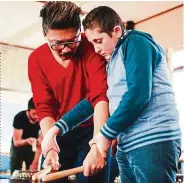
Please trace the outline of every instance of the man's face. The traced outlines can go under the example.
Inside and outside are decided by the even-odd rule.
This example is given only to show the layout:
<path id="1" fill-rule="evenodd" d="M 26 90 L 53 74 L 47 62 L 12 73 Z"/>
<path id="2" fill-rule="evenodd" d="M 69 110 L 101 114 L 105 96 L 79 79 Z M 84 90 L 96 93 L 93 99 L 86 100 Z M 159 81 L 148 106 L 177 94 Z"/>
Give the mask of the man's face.
<path id="1" fill-rule="evenodd" d="M 48 42 L 48 44 L 53 54 L 56 58 L 60 58 L 64 61 L 65 60 L 69 60 L 76 52 L 81 40 L 81 33 L 79 28 L 78 30 L 75 28 L 69 28 L 67 29 L 62 29 L 56 30 L 48 29 L 47 33 L 46 34 L 46 38 Z"/>
<path id="2" fill-rule="evenodd" d="M 35 124 L 37 121 L 38 123 L 38 115 L 37 117 L 36 109 L 30 109 L 29 112 L 29 117 L 32 123 Z"/>
<path id="3" fill-rule="evenodd" d="M 112 37 L 110 37 L 107 33 L 103 32 L 102 31 L 101 33 L 99 28 L 95 28 L 91 29 L 86 29 L 85 32 L 86 36 L 89 42 L 90 41 L 94 46 L 95 52 L 98 53 L 104 57 L 107 61 L 109 60 L 114 49 L 118 40 L 113 31 L 112 33 Z"/>

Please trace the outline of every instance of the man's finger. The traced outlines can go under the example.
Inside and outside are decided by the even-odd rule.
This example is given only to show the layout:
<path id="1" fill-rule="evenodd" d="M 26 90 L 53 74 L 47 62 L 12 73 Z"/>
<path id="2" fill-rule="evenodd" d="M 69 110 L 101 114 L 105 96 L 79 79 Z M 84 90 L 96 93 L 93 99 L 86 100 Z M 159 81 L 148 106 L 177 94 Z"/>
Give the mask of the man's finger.
<path id="1" fill-rule="evenodd" d="M 85 166 L 84 164 L 84 174 L 83 172 L 84 176 L 89 176 L 89 166 L 87 165 Z"/>

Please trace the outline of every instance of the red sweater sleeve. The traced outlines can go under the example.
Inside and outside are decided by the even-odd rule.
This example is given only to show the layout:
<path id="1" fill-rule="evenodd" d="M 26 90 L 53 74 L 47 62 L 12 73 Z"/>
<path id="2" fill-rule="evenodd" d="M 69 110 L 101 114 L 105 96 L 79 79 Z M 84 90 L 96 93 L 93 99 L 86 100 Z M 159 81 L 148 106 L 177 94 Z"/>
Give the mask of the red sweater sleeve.
<path id="1" fill-rule="evenodd" d="M 106 67 L 106 63 L 105 59 L 98 54 L 94 52 L 93 46 L 91 46 L 85 51 L 87 52 L 86 57 L 87 62 L 86 66 L 87 72 L 89 79 L 89 91 L 86 97 L 87 100 L 92 103 L 93 107 L 100 101 L 107 101 L 108 103 L 108 99 L 106 95 L 107 89 L 107 82 Z"/>
<path id="2" fill-rule="evenodd" d="M 33 94 L 33 97 L 36 108 L 37 114 L 40 122 L 44 117 L 51 117 L 54 119 L 56 118 L 56 114 L 57 108 L 55 110 L 54 106 L 57 106 L 56 103 L 52 90 L 46 78 L 43 73 L 38 60 L 34 52 L 29 56 L 28 63 L 28 76 L 30 81 Z"/>

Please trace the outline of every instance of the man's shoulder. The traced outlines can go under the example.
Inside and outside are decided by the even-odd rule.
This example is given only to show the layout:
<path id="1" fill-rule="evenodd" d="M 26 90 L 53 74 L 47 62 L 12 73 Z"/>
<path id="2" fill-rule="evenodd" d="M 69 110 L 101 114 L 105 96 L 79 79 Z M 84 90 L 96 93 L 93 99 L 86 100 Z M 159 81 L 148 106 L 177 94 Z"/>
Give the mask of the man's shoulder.
<path id="1" fill-rule="evenodd" d="M 26 111 L 24 110 L 19 112 L 18 112 L 15 117 L 16 118 L 21 118 L 26 116 Z"/>
<path id="2" fill-rule="evenodd" d="M 23 128 L 22 127 L 22 123 L 23 125 L 22 121 L 27 121 L 28 117 L 27 119 L 26 111 L 20 111 L 20 112 L 16 114 L 18 115 L 15 115 L 13 123 L 13 127 L 19 129 Z"/>
<path id="3" fill-rule="evenodd" d="M 41 65 L 41 66 L 45 65 L 47 58 L 50 58 L 50 56 L 49 56 L 51 53 L 47 43 L 46 43 L 42 45 L 33 51 L 29 56 L 29 57 L 28 61 L 30 66 Z"/>
<path id="4" fill-rule="evenodd" d="M 39 57 L 42 56 L 47 55 L 45 54 L 49 53 L 49 48 L 47 44 L 47 43 L 44 44 L 35 49 L 30 55 L 30 57 L 33 56 Z"/>

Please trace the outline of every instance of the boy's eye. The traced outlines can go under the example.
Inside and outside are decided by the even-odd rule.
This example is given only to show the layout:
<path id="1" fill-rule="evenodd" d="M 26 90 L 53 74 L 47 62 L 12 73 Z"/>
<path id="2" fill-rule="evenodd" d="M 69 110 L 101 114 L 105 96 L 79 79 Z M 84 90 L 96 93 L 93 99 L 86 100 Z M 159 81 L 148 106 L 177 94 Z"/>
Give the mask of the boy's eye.
<path id="1" fill-rule="evenodd" d="M 97 39 L 99 40 L 95 40 L 96 43 L 102 43 L 102 39 Z"/>

